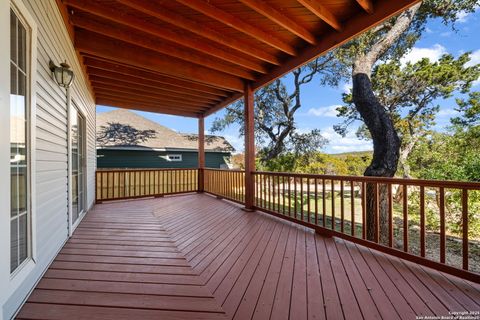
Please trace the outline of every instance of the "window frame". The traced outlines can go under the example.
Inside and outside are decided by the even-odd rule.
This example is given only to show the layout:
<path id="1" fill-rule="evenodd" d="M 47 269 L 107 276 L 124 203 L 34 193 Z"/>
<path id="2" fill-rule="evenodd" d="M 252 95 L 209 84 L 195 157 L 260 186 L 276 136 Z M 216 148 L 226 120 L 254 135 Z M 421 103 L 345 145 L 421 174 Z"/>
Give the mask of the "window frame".
<path id="1" fill-rule="evenodd" d="M 73 99 L 69 88 L 67 92 L 68 110 L 68 124 L 67 128 L 68 132 L 68 196 L 68 208 L 69 217 L 68 222 L 69 236 L 71 237 L 73 233 L 82 220 L 88 210 L 87 209 L 87 166 L 88 168 L 87 159 L 87 119 L 77 103 L 75 99 Z M 83 128 L 82 137 L 83 135 L 82 148 L 84 153 L 83 172 L 82 177 L 84 190 L 83 195 L 83 209 L 75 221 L 73 221 L 73 192 L 72 185 L 73 171 L 72 158 L 73 154 L 72 137 L 72 123 L 73 109 L 76 109 L 77 119 L 81 118 L 83 122 Z"/>
<path id="2" fill-rule="evenodd" d="M 28 236 L 27 249 L 27 258 L 15 268 L 17 269 L 10 272 L 10 279 L 12 287 L 17 287 L 28 275 L 33 269 L 36 263 L 37 258 L 36 237 L 36 214 L 35 169 L 36 157 L 35 153 L 36 147 L 35 143 L 36 113 L 36 82 L 37 48 L 37 26 L 33 17 L 23 3 L 19 0 L 11 0 L 9 6 L 26 30 L 26 74 L 27 78 L 26 85 L 26 123 L 25 127 L 26 131 L 26 135 L 25 139 L 27 144 L 26 152 L 27 158 L 27 232 Z M 11 241 L 11 229 L 9 226 L 9 241 Z M 11 258 L 9 253 L 9 265 L 11 262 Z M 9 114 L 10 112 L 10 100 L 9 102 Z M 9 202 L 9 212 L 11 211 Z"/>
<path id="3" fill-rule="evenodd" d="M 167 161 L 172 162 L 182 162 L 183 160 L 182 154 L 167 154 Z M 178 157 L 178 159 L 171 159 L 171 157 Z"/>

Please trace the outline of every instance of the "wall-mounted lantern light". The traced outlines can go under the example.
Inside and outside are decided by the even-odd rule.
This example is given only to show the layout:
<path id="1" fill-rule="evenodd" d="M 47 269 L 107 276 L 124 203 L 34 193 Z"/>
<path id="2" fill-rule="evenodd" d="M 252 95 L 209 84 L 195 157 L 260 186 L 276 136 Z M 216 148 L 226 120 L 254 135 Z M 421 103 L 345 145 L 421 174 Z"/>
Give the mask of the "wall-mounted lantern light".
<path id="1" fill-rule="evenodd" d="M 53 74 L 53 77 L 58 85 L 65 88 L 69 88 L 73 81 L 75 77 L 73 71 L 71 70 L 69 65 L 65 62 L 61 63 L 60 66 L 56 66 L 50 59 L 49 66 L 49 67 Z"/>

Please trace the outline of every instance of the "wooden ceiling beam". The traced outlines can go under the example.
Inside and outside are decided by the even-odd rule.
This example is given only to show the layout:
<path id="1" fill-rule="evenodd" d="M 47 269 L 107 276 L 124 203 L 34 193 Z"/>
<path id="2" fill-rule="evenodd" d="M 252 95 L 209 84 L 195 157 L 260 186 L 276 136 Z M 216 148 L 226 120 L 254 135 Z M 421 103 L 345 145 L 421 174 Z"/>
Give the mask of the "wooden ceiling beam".
<path id="1" fill-rule="evenodd" d="M 328 24 L 335 29 L 335 30 L 340 31 L 342 30 L 342 26 L 340 22 L 332 13 L 316 0 L 296 0 L 319 18 Z"/>
<path id="2" fill-rule="evenodd" d="M 222 49 L 201 39 L 196 39 L 188 35 L 176 32 L 167 28 L 160 27 L 158 25 L 132 15 L 128 15 L 110 6 L 104 5 L 90 1 L 80 0 L 62 0 L 72 7 L 103 18 L 135 29 L 152 35 L 181 45 L 209 55 L 252 70 L 256 70 L 264 67 L 261 63 L 247 59 L 241 56 L 233 54 Z"/>
<path id="3" fill-rule="evenodd" d="M 157 40 L 148 35 L 141 33 L 133 32 L 127 28 L 120 26 L 114 26 L 102 23 L 93 19 L 89 19 L 84 16 L 78 15 L 73 15 L 71 19 L 75 26 L 85 30 L 113 38 L 142 47 L 153 50 L 162 54 L 170 56 L 223 72 L 247 79 L 251 80 L 255 78 L 254 74 L 250 71 L 232 64 L 226 63 L 222 60 L 190 50 L 190 49 L 185 50 Z M 267 72 L 262 68 L 263 73 Z"/>
<path id="4" fill-rule="evenodd" d="M 208 2 L 201 0 L 176 0 L 176 1 L 197 11 L 209 17 L 252 37 L 258 40 L 290 55 L 295 56 L 296 52 L 295 48 L 291 45 L 284 42 L 266 31 L 263 30 L 257 26 L 253 25 L 249 22 L 246 22 L 227 12 L 216 7 Z"/>
<path id="5" fill-rule="evenodd" d="M 166 114 L 181 116 L 197 118 L 202 116 L 202 112 L 184 111 L 180 109 L 174 109 L 166 107 L 158 106 L 154 106 L 147 104 L 127 102 L 128 101 L 120 101 L 106 97 L 96 97 L 96 105 L 102 105 L 127 109 Z"/>
<path id="6" fill-rule="evenodd" d="M 277 24 L 311 44 L 316 44 L 316 39 L 315 35 L 308 30 L 297 22 L 269 4 L 267 2 L 258 0 L 239 0 L 241 2 L 257 12 L 273 21 Z"/>
<path id="7" fill-rule="evenodd" d="M 224 99 L 224 100 L 210 108 L 205 112 L 204 116 L 208 116 L 214 113 L 241 99 L 245 96 L 244 95 L 243 93 L 234 93 L 229 97 Z"/>
<path id="8" fill-rule="evenodd" d="M 393 1 L 382 1 L 377 3 L 375 10 L 372 14 L 358 14 L 349 20 L 342 32 L 331 33 L 322 38 L 321 42 L 302 51 L 299 55 L 288 60 L 281 66 L 273 69 L 269 74 L 263 76 L 253 83 L 252 88 L 257 89 L 263 87 L 294 69 L 299 67 L 305 64 L 319 56 L 342 45 L 357 36 L 369 29 L 374 27 L 421 1 L 421 0 L 397 0 Z"/>
<path id="9" fill-rule="evenodd" d="M 252 42 L 229 37 L 190 18 L 186 18 L 180 14 L 168 9 L 164 8 L 159 9 L 158 5 L 151 2 L 152 1 L 138 0 L 116 0 L 119 2 L 134 9 L 142 12 L 170 24 L 196 34 L 225 46 L 231 48 L 255 58 L 272 64 L 279 65 L 280 63 L 278 57 L 270 54 L 259 48 Z M 255 71 L 262 72 L 260 70 Z"/>
<path id="10" fill-rule="evenodd" d="M 199 110 L 202 111 L 206 110 L 210 108 L 210 106 L 202 105 L 200 104 L 196 106 L 187 105 L 180 102 L 171 102 L 155 99 L 154 98 L 138 97 L 128 94 L 120 92 L 110 91 L 112 90 L 98 88 L 98 96 L 108 97 L 112 99 L 116 99 L 122 101 L 138 102 L 139 103 L 155 105 L 160 105 L 166 107 L 175 109 L 177 108 L 181 108 L 188 111 L 195 111 Z"/>
<path id="11" fill-rule="evenodd" d="M 80 30 L 76 30 L 75 46 L 81 52 L 134 66 L 156 71 L 157 72 L 214 86 L 219 88 L 241 92 L 243 89 L 243 82 L 240 78 L 224 73 L 190 63 L 173 58 L 163 56 L 153 51 L 119 41 L 114 39 Z"/>
<path id="12" fill-rule="evenodd" d="M 97 79 L 96 80 L 113 83 L 120 83 L 124 84 L 145 89 L 149 89 L 154 92 L 161 93 L 167 96 L 182 98 L 189 100 L 202 100 L 215 102 L 222 101 L 221 97 L 208 95 L 189 90 L 167 85 L 137 77 L 117 73 L 90 67 L 86 67 L 91 80 Z"/>
<path id="13" fill-rule="evenodd" d="M 374 12 L 374 8 L 373 4 L 371 0 L 356 0 L 356 1 L 367 13 L 372 14 Z"/>
<path id="14" fill-rule="evenodd" d="M 84 60 L 86 65 L 97 69 L 117 73 L 119 76 L 124 75 L 132 76 L 161 84 L 162 86 L 169 87 L 169 86 L 179 88 L 179 90 L 188 90 L 195 91 L 203 95 L 224 97 L 228 97 L 228 92 L 208 86 L 185 80 L 178 79 L 174 77 L 170 77 L 157 73 L 152 72 L 139 67 L 127 66 L 120 64 L 103 60 L 97 57 L 87 56 Z"/>
<path id="15" fill-rule="evenodd" d="M 210 105 L 214 102 L 208 101 L 195 101 L 183 99 L 181 98 L 169 97 L 151 92 L 141 90 L 136 87 L 134 88 L 126 86 L 120 85 L 114 85 L 100 81 L 92 80 L 92 86 L 97 89 L 109 90 L 113 92 L 124 93 L 139 97 L 143 97 L 147 99 L 151 98 L 167 102 L 176 103 L 183 103 L 186 105 L 194 106 L 205 105 Z"/>

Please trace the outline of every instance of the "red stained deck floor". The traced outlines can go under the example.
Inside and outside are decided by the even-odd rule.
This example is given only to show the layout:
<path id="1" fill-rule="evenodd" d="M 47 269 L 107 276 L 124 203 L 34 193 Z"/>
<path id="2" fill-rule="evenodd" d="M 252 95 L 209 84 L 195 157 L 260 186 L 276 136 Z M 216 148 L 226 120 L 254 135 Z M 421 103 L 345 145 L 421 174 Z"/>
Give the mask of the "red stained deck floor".
<path id="1" fill-rule="evenodd" d="M 20 319 L 281 319 L 413 319 L 418 315 L 448 315 L 449 311 L 480 311 L 480 286 L 340 239 L 323 237 L 305 228 L 256 212 L 245 212 L 237 205 L 201 194 L 129 201 L 97 205 L 85 218 L 50 267 L 18 315 Z"/>

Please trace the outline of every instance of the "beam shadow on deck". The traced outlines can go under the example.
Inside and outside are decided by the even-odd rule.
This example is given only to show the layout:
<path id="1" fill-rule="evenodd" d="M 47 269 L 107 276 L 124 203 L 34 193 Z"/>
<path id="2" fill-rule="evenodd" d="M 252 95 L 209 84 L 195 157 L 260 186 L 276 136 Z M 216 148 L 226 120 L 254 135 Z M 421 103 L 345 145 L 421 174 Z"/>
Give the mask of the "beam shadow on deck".
<path id="1" fill-rule="evenodd" d="M 192 194 L 154 199 L 115 202 L 98 205 L 88 214 L 59 254 L 18 315 L 19 319 L 293 319 L 412 319 L 421 315 L 447 315 L 451 312 L 480 311 L 480 286 L 476 284 L 339 239 L 323 237 L 306 228 L 257 212 L 245 212 L 238 205 L 203 194 Z"/>

